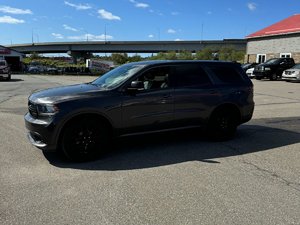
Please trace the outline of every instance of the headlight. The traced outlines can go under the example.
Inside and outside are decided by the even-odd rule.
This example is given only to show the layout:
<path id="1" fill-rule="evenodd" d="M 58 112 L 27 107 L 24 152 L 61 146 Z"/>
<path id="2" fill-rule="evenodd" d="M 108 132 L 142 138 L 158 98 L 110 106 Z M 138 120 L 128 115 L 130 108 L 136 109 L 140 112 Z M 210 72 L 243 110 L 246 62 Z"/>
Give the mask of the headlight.
<path id="1" fill-rule="evenodd" d="M 52 116 L 58 112 L 59 110 L 57 106 L 55 105 L 38 105 L 37 108 L 39 117 L 40 116 Z"/>
<path id="2" fill-rule="evenodd" d="M 268 67 L 263 68 L 266 70 L 264 71 L 270 71 L 272 69 Z"/>

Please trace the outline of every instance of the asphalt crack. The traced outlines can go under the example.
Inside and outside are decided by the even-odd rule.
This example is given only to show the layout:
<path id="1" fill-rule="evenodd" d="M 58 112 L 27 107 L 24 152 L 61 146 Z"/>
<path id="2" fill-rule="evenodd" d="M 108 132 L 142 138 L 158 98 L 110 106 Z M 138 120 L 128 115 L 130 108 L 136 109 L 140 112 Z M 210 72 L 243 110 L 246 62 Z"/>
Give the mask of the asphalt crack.
<path id="1" fill-rule="evenodd" d="M 268 170 L 260 167 L 257 165 L 251 162 L 249 162 L 245 160 L 243 160 L 242 163 L 249 165 L 253 167 L 257 170 L 263 173 L 264 174 L 266 174 L 286 185 L 295 190 L 300 192 L 300 184 L 298 183 L 293 182 L 289 181 L 286 179 L 280 176 L 274 172 Z"/>
<path id="2" fill-rule="evenodd" d="M 240 160 L 237 161 L 240 161 L 242 163 L 252 167 L 256 170 L 262 173 L 265 177 L 270 178 L 270 177 L 274 179 L 272 180 L 276 180 L 285 185 L 295 190 L 300 193 L 300 184 L 295 182 L 292 182 L 282 177 L 276 173 L 260 167 L 257 165 L 244 159 Z M 224 145 L 240 155 L 244 155 L 245 154 L 235 147 L 228 145 L 224 144 Z"/>

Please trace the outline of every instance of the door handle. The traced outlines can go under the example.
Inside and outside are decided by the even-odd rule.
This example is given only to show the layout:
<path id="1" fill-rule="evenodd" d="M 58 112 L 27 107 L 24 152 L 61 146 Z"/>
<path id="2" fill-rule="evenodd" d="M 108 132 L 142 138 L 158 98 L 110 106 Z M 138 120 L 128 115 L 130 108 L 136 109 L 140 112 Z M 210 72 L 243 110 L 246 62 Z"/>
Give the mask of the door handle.
<path id="1" fill-rule="evenodd" d="M 170 94 L 165 94 L 164 96 L 163 94 L 163 99 L 167 99 L 173 96 Z"/>

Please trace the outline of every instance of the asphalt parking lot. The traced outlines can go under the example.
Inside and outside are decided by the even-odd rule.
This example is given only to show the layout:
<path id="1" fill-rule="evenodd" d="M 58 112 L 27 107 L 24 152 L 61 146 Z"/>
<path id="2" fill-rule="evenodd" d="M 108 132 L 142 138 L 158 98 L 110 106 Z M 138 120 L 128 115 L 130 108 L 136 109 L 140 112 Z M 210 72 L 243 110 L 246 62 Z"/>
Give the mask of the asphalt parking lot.
<path id="1" fill-rule="evenodd" d="M 113 152 L 96 161 L 76 164 L 62 161 L 55 153 L 44 153 L 31 145 L 25 136 L 26 132 L 23 117 L 27 110 L 27 97 L 34 90 L 62 85 L 91 81 L 96 77 L 61 76 L 13 75 L 11 82 L 0 81 L 0 224 L 113 224 L 181 224 L 273 224 L 300 224 L 300 83 L 290 83 L 282 81 L 253 81 L 254 85 L 256 106 L 253 118 L 250 122 L 239 127 L 236 139 L 226 142 L 210 142 L 194 133 L 189 132 L 124 139 L 118 141 Z"/>

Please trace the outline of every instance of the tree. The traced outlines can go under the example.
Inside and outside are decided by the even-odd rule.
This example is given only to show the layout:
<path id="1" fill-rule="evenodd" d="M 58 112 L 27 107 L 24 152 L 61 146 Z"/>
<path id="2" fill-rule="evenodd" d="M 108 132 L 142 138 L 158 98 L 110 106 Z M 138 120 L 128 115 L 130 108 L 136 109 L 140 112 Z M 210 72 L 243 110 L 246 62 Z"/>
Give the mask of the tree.
<path id="1" fill-rule="evenodd" d="M 193 58 L 192 52 L 188 51 L 181 51 L 180 53 L 179 51 L 178 58 L 178 59 L 183 60 L 192 60 Z"/>
<path id="2" fill-rule="evenodd" d="M 129 61 L 128 56 L 126 53 L 122 54 L 118 53 L 113 53 L 111 56 L 112 59 L 115 63 L 120 65 L 125 63 Z"/>
<path id="3" fill-rule="evenodd" d="M 32 52 L 30 55 L 30 59 L 32 59 L 32 60 L 41 58 L 41 56 L 36 52 Z"/>
<path id="4" fill-rule="evenodd" d="M 202 50 L 197 52 L 195 58 L 199 60 L 211 60 L 212 58 L 212 54 L 217 51 L 215 51 L 211 49 L 206 47 L 207 48 L 205 48 Z"/>

